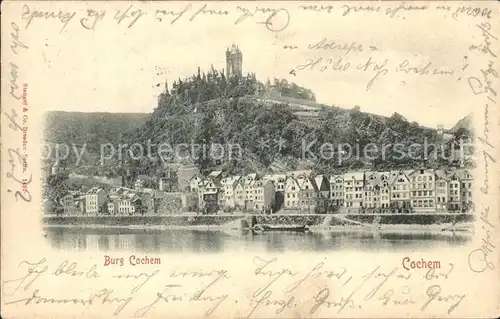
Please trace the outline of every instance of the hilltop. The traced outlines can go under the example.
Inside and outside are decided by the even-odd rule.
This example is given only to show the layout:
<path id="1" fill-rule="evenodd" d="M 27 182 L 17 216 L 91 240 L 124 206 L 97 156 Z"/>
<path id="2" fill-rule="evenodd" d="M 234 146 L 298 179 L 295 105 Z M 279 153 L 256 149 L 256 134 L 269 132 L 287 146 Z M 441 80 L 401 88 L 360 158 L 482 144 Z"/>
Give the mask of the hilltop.
<path id="1" fill-rule="evenodd" d="M 283 95 L 279 87 L 293 87 L 282 80 L 275 79 L 275 84 L 269 93 L 269 84 L 259 83 L 253 73 L 243 78 L 234 77 L 226 79 L 223 72 L 213 70 L 208 74 L 198 73 L 187 79 L 174 82 L 171 93 L 167 89 L 160 95 L 158 105 L 150 119 L 129 138 L 135 142 L 143 143 L 150 138 L 155 144 L 165 143 L 171 145 L 185 144 L 209 145 L 215 143 L 223 145 L 240 145 L 242 154 L 237 158 L 228 152 L 221 158 L 203 157 L 201 151 L 191 153 L 193 162 L 204 172 L 220 168 L 235 174 L 244 174 L 250 172 L 268 172 L 273 170 L 310 169 L 325 173 L 344 171 L 348 169 L 368 168 L 387 169 L 422 165 L 424 160 L 398 159 L 393 157 L 402 152 L 390 146 L 385 149 L 385 158 L 369 159 L 363 156 L 352 158 L 339 162 L 338 157 L 347 150 L 337 147 L 341 144 L 348 144 L 363 149 L 369 142 L 378 146 L 399 144 L 404 148 L 413 143 L 431 143 L 436 140 L 436 130 L 422 127 L 418 123 L 409 121 L 397 112 L 388 117 L 361 112 L 360 108 L 346 109 L 316 103 L 312 92 L 293 83 L 294 91 L 307 93 Z M 304 144 L 314 143 L 309 149 L 312 154 L 320 155 L 322 143 L 331 143 L 335 149 L 325 158 L 304 157 Z M 148 174 L 155 170 L 155 164 L 141 173 Z M 426 166 L 440 164 L 427 162 Z M 177 161 L 175 157 L 166 161 Z M 423 159 L 423 150 L 419 154 Z"/>
<path id="2" fill-rule="evenodd" d="M 470 114 L 465 117 L 459 120 L 449 131 L 450 133 L 454 133 L 461 129 L 465 129 L 469 131 L 472 131 L 472 114 Z"/>

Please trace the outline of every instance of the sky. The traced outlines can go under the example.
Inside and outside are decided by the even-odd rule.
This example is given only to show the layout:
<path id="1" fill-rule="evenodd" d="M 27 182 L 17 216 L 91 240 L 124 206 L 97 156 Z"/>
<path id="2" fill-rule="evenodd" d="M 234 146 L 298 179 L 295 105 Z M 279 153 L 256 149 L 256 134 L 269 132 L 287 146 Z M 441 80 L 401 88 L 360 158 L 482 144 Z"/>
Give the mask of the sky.
<path id="1" fill-rule="evenodd" d="M 172 24 L 165 20 L 161 22 L 153 18 L 155 10 L 151 10 L 131 28 L 110 19 L 101 20 L 94 31 L 86 30 L 75 20 L 61 32 L 54 32 L 61 27 L 57 22 L 33 21 L 26 31 L 31 48 L 35 47 L 39 50 L 32 60 L 41 67 L 30 69 L 30 78 L 40 83 L 40 90 L 33 93 L 46 110 L 97 112 L 152 112 L 156 105 L 157 96 L 164 88 L 165 80 L 171 85 L 175 79 L 186 77 L 196 72 L 198 66 L 205 71 L 212 65 L 219 70 L 225 67 L 225 49 L 233 43 L 237 44 L 243 52 L 243 73 L 254 72 L 262 83 L 269 78 L 283 78 L 313 90 L 318 102 L 348 108 L 359 105 L 362 111 L 389 116 L 396 112 L 425 126 L 434 127 L 441 124 L 448 128 L 473 111 L 475 102 L 468 90 L 467 74 L 461 70 L 467 62 L 472 69 L 474 57 L 467 50 L 471 43 L 465 34 L 472 32 L 466 23 L 458 25 L 453 20 L 437 15 L 408 14 L 399 18 L 389 19 L 378 13 L 349 14 L 345 16 L 296 10 L 294 6 L 289 9 L 290 21 L 286 29 L 277 33 L 269 32 L 263 25 L 249 19 L 235 26 L 235 16 L 217 20 L 211 17 L 202 17 L 188 23 L 186 17 Z M 431 69 L 454 71 L 452 75 L 421 75 L 395 71 L 406 59 L 408 67 L 422 68 L 431 62 Z M 362 52 L 354 50 L 350 52 L 336 48 L 313 50 L 308 46 L 322 41 L 361 48 Z M 329 68 L 321 72 L 321 62 L 312 69 L 300 70 L 299 66 L 320 58 Z M 369 60 L 383 67 L 375 72 L 373 63 L 366 71 L 358 70 Z M 331 69 L 338 60 L 342 66 L 349 65 L 345 71 Z M 367 85 L 378 71 L 385 70 L 378 76 L 367 91 Z M 295 50 L 283 49 L 284 45 L 298 46 Z M 178 8 L 186 4 L 178 4 L 169 8 Z M 422 25 L 435 25 L 435 28 L 426 28 Z M 46 23 L 47 30 L 40 29 Z"/>

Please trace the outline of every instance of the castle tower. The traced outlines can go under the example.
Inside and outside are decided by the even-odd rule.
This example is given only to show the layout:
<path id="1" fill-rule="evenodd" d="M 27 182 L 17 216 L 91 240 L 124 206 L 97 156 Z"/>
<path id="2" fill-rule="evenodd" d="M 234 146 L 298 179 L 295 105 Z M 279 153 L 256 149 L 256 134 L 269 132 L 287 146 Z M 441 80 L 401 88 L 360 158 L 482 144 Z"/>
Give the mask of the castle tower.
<path id="1" fill-rule="evenodd" d="M 242 53 L 238 47 L 234 44 L 233 44 L 231 48 L 232 49 L 227 48 L 226 53 L 226 78 L 230 78 L 236 75 L 241 78 L 242 76 Z"/>
<path id="2" fill-rule="evenodd" d="M 436 141 L 437 151 L 440 152 L 441 156 L 444 156 L 446 152 L 446 146 L 444 142 L 444 127 L 443 125 L 439 125 L 437 126 L 436 135 Z"/>
<path id="3" fill-rule="evenodd" d="M 441 136 L 444 132 L 444 126 L 442 125 L 438 125 L 437 128 L 438 134 L 441 134 Z"/>
<path id="4" fill-rule="evenodd" d="M 443 141 L 444 133 L 444 126 L 442 125 L 438 125 L 437 128 L 437 139 L 440 143 L 441 142 Z"/>

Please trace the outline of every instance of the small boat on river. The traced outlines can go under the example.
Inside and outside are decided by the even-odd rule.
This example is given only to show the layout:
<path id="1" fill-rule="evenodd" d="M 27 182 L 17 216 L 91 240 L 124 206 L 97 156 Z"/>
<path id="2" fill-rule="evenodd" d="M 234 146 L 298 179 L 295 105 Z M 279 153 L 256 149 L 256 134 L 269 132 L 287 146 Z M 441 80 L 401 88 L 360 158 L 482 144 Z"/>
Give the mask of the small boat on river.
<path id="1" fill-rule="evenodd" d="M 254 233 L 260 233 L 272 231 L 277 231 L 284 232 L 282 231 L 293 232 L 305 232 L 309 230 L 308 226 L 302 225 L 304 226 L 299 226 L 289 225 L 291 226 L 283 225 L 265 225 L 257 224 L 250 228 Z"/>

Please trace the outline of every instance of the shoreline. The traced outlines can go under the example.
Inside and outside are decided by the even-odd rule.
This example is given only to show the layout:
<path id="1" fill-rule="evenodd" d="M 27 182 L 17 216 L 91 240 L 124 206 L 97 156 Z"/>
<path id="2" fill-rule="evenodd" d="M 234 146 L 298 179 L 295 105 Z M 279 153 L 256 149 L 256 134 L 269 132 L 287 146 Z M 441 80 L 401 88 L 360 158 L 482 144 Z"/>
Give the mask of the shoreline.
<path id="1" fill-rule="evenodd" d="M 271 230 L 272 232 L 285 231 L 293 231 L 293 227 L 307 227 L 306 233 L 325 232 L 354 231 L 383 232 L 454 232 L 471 233 L 475 217 L 471 214 L 434 214 L 430 213 L 412 214 L 295 214 L 273 214 L 269 215 L 243 214 L 202 215 L 180 214 L 161 216 L 156 215 L 130 216 L 46 216 L 42 219 L 43 227 L 52 228 L 93 229 L 119 229 L 151 231 L 173 230 L 216 231 L 230 232 L 250 230 L 255 225 L 267 226 L 281 229 Z"/>
<path id="2" fill-rule="evenodd" d="M 331 226 L 311 225 L 307 231 L 312 233 L 333 232 L 356 231 L 379 232 L 413 232 L 424 233 L 429 232 L 436 233 L 434 232 L 442 233 L 449 232 L 456 233 L 471 234 L 471 229 L 473 229 L 473 225 L 469 223 L 459 223 L 454 226 L 450 224 L 438 224 L 426 225 L 410 224 L 404 225 L 400 224 L 388 225 L 341 225 Z M 156 231 L 182 230 L 199 231 L 225 231 L 250 230 L 250 228 L 229 227 L 226 225 L 112 225 L 90 224 L 66 224 L 64 225 L 44 224 L 42 228 L 97 229 L 122 229 L 133 230 Z M 289 227 L 292 225 L 272 225 L 275 226 Z"/>
<path id="3" fill-rule="evenodd" d="M 191 225 L 187 226 L 183 225 L 113 225 L 91 224 L 44 224 L 42 228 L 69 228 L 76 229 L 80 228 L 85 229 L 113 229 L 144 230 L 200 230 L 213 231 L 222 230 L 223 227 L 216 225 Z"/>

